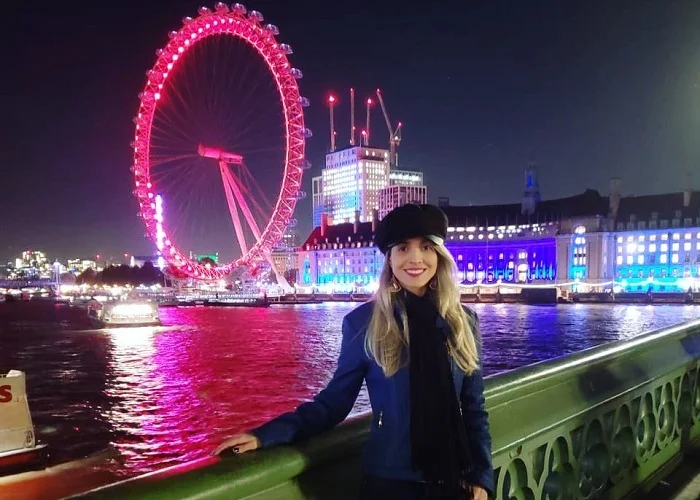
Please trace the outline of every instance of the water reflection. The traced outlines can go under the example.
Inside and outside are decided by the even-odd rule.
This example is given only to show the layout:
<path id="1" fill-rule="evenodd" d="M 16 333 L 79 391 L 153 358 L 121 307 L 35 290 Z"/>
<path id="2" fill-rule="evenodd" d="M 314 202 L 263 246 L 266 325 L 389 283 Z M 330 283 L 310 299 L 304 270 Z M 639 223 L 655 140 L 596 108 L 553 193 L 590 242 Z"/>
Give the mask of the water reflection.
<path id="1" fill-rule="evenodd" d="M 163 327 L 113 329 L 98 331 L 75 331 L 0 326 L 0 370 L 21 369 L 27 373 L 30 403 L 36 424 L 41 429 L 54 429 L 43 436 L 52 448 L 74 457 L 104 446 L 114 446 L 122 456 L 121 472 L 127 476 L 203 456 L 228 434 L 244 430 L 293 407 L 317 393 L 332 375 L 340 346 L 342 317 L 357 305 L 340 303 L 321 305 L 275 306 L 268 308 L 186 308 L 161 310 Z M 698 317 L 694 306 L 617 306 L 599 305 L 532 306 L 497 304 L 473 305 L 481 320 L 484 342 L 484 364 L 487 375 L 614 340 L 633 337 L 643 331 Z M 369 408 L 367 395 L 363 388 L 355 412 Z"/>

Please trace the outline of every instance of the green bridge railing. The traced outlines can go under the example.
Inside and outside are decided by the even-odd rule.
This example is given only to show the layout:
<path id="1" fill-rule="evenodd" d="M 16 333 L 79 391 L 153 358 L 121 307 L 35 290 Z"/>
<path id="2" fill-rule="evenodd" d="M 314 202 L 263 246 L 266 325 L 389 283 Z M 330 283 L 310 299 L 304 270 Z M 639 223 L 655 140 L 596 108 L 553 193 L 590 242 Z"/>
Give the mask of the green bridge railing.
<path id="1" fill-rule="evenodd" d="M 644 334 L 629 340 L 619 341 L 487 378 L 486 396 L 491 425 L 497 499 L 533 499 L 564 500 L 601 498 L 619 499 L 647 490 L 679 464 L 687 448 L 700 445 L 700 320 Z M 86 493 L 80 498 L 149 499 L 357 499 L 360 476 L 360 457 L 369 426 L 370 415 L 363 415 L 347 421 L 336 429 L 306 443 L 262 451 L 226 459 L 210 458 L 170 468 Z"/>

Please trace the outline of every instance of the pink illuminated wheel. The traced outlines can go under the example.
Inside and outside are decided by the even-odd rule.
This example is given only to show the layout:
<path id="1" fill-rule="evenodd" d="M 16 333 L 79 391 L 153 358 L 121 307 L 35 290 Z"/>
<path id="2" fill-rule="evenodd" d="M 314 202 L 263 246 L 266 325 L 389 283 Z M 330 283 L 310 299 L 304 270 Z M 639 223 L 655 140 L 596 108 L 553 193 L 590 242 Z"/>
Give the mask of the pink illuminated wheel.
<path id="1" fill-rule="evenodd" d="M 158 51 L 155 65 L 148 72 L 135 123 L 133 175 L 140 216 L 145 224 L 147 233 L 175 274 L 203 280 L 220 280 L 237 268 L 251 266 L 265 260 L 288 226 L 296 223 L 292 217 L 297 200 L 306 196 L 301 189 L 302 172 L 308 165 L 305 159 L 305 141 L 312 133 L 304 126 L 303 107 L 308 106 L 308 100 L 300 96 L 297 82 L 302 76 L 301 71 L 292 67 L 287 56 L 293 52 L 289 45 L 277 43 L 277 26 L 263 23 L 263 16 L 257 11 L 247 12 L 244 6 L 218 3 L 213 11 L 203 6 L 196 18 L 183 18 L 183 27 L 170 33 L 168 43 Z M 221 253 L 223 262 L 218 265 L 204 264 L 196 255 Z"/>

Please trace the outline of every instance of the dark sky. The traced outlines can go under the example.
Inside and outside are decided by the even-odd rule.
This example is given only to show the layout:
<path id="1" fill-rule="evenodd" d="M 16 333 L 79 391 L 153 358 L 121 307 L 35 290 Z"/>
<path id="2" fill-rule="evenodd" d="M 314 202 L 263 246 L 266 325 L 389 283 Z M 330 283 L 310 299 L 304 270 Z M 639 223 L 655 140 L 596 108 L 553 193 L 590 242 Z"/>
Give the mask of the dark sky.
<path id="1" fill-rule="evenodd" d="M 431 199 L 449 195 L 453 204 L 513 202 L 521 197 L 523 169 L 529 161 L 538 164 L 543 198 L 575 194 L 590 186 L 606 194 L 609 176 L 620 175 L 624 194 L 653 193 L 683 189 L 689 171 L 700 172 L 700 2 L 692 0 L 510 1 L 408 2 L 260 1 L 246 3 L 280 27 L 280 40 L 294 46 L 293 65 L 305 71 L 300 90 L 314 103 L 305 116 L 315 135 L 307 145 L 314 167 L 304 181 L 310 196 L 310 176 L 319 173 L 328 143 L 327 109 L 322 104 L 330 88 L 339 92 L 342 100 L 337 117 L 340 144 L 347 141 L 347 88 L 356 86 L 359 99 L 382 87 L 392 118 L 406 124 L 400 151 L 400 166 L 424 170 Z M 0 138 L 0 259 L 7 259 L 27 247 L 44 249 L 54 257 L 151 253 L 152 245 L 144 239 L 130 178 L 132 118 L 156 49 L 166 44 L 168 31 L 180 28 L 183 15 L 195 16 L 200 2 L 172 0 L 107 2 L 15 2 L 3 8 L 3 69 L 0 79 L 2 123 Z M 296 209 L 303 237 L 310 228 L 310 197 Z M 372 127 L 380 139 L 387 133 L 376 109 Z"/>

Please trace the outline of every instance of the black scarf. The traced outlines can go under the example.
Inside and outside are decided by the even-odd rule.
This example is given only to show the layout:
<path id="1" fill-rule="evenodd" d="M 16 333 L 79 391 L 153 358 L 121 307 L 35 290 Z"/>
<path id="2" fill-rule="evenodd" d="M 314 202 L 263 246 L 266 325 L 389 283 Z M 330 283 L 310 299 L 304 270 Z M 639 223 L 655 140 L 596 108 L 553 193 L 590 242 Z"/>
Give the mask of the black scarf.
<path id="1" fill-rule="evenodd" d="M 458 485 L 470 463 L 469 442 L 461 414 L 452 374 L 446 335 L 436 325 L 438 311 L 429 293 L 421 298 L 406 291 L 405 298 L 410 343 L 409 356 L 412 460 L 414 467 L 422 471 L 425 481 L 443 481 L 449 485 Z"/>

